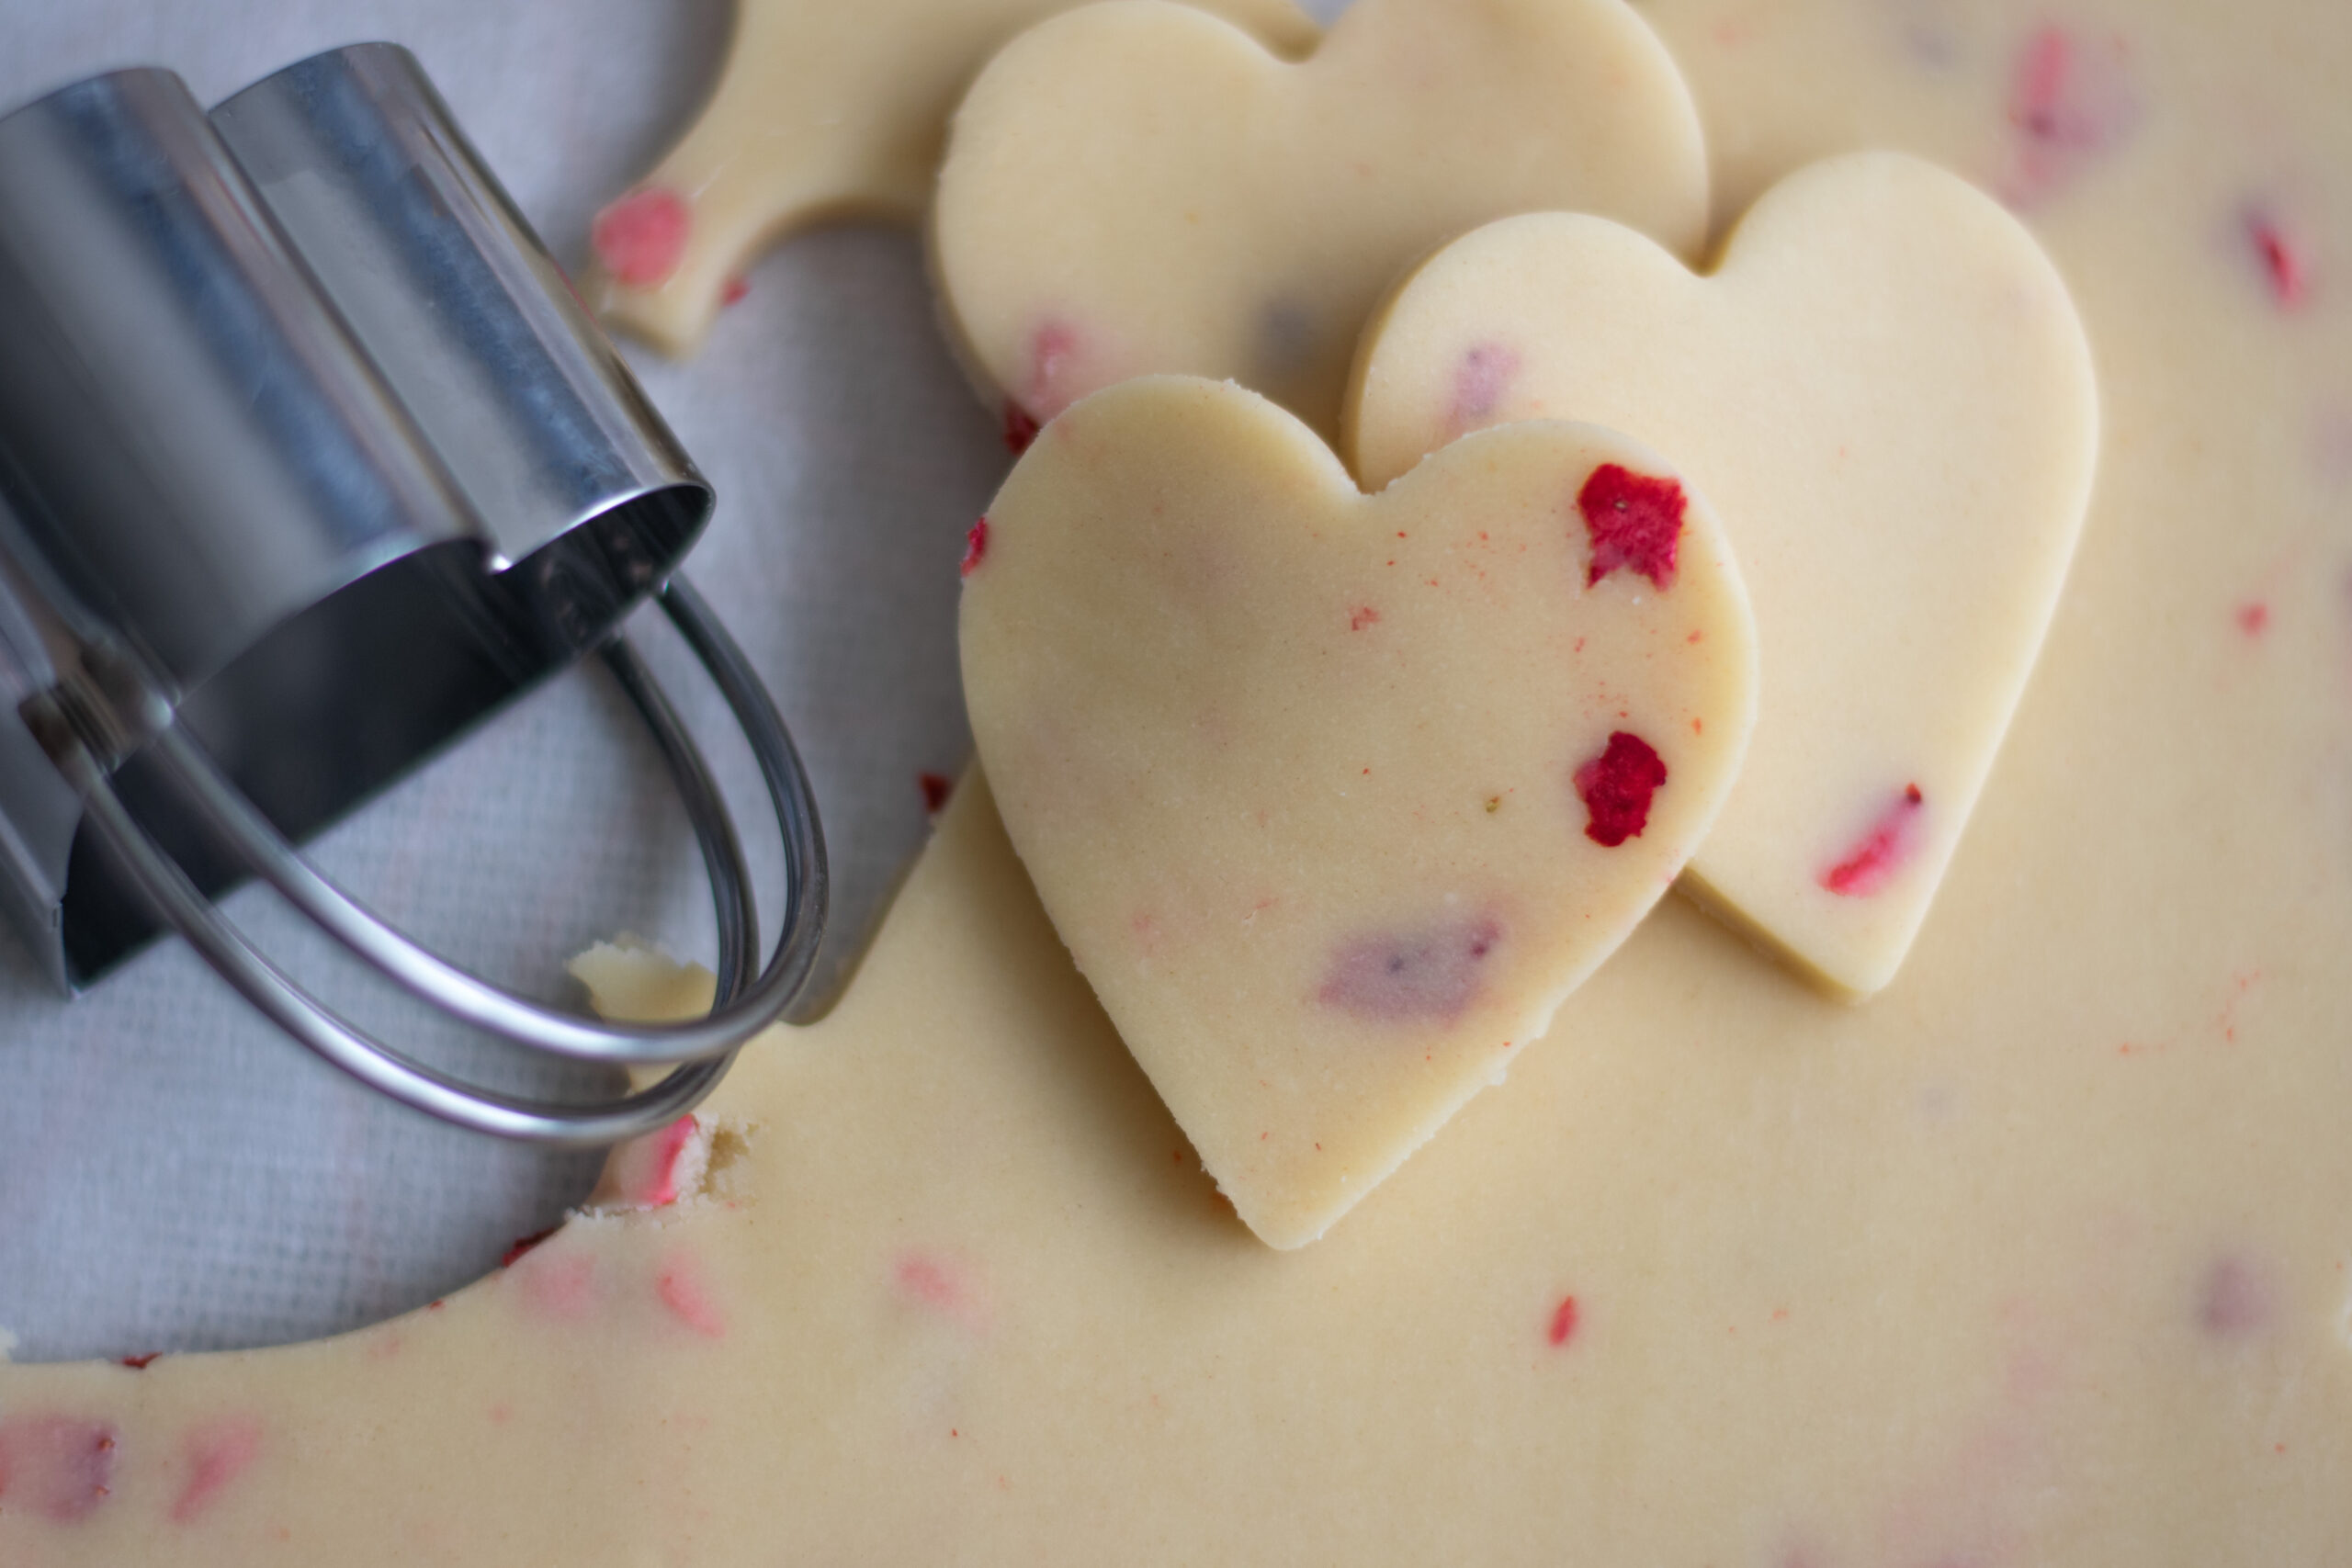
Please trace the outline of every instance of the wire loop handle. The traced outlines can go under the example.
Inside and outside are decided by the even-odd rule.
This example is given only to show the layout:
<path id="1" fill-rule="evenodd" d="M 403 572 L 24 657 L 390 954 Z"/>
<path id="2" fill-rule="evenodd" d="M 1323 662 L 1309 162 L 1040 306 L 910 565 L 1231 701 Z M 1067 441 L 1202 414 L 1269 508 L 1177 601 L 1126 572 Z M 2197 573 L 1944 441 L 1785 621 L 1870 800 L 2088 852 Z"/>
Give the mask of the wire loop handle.
<path id="1" fill-rule="evenodd" d="M 438 1071 L 362 1032 L 305 991 L 229 923 L 128 811 L 97 763 L 78 748 L 68 776 L 84 794 L 94 829 L 164 919 L 246 1000 L 332 1065 L 404 1104 L 460 1126 L 508 1137 L 570 1146 L 604 1145 L 639 1135 L 671 1122 L 710 1092 L 742 1043 L 775 1021 L 805 983 L 816 955 L 827 901 L 827 868 L 812 790 L 780 715 L 740 649 L 690 584 L 675 575 L 655 596 L 720 691 L 757 759 L 784 843 L 786 876 L 779 940 L 756 978 L 749 969 L 757 949 L 757 915 L 740 841 L 707 765 L 649 670 L 623 637 L 606 644 L 604 658 L 653 732 L 692 819 L 712 884 L 719 942 L 717 1005 L 704 1019 L 667 1024 L 615 1024 L 543 1009 L 423 949 L 350 898 L 287 842 L 177 726 L 164 728 L 152 742 L 156 755 L 209 830 L 317 927 L 402 989 L 463 1022 L 515 1043 L 575 1058 L 616 1064 L 684 1063 L 654 1085 L 605 1101 L 580 1104 L 508 1095 Z"/>

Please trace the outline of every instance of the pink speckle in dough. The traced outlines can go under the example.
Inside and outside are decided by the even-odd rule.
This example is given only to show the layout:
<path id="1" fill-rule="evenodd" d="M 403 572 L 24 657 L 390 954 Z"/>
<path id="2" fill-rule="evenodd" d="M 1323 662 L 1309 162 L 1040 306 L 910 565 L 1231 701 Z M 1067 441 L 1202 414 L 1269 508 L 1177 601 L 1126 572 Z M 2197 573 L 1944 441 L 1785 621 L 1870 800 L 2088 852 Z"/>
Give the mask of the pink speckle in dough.
<path id="1" fill-rule="evenodd" d="M 582 1251 L 534 1252 L 512 1269 L 509 1275 L 520 1284 L 524 1304 L 532 1314 L 547 1320 L 561 1322 L 576 1321 L 587 1315 L 597 1303 L 598 1284 L 594 1256 Z"/>
<path id="2" fill-rule="evenodd" d="M 2241 1258 L 2225 1256 L 2212 1264 L 2204 1277 L 2198 1305 L 2198 1322 L 2207 1335 L 2217 1339 L 2239 1339 L 2256 1334 L 2268 1324 L 2274 1313 L 2273 1290 L 2263 1274 Z"/>
<path id="3" fill-rule="evenodd" d="M 1158 917 L 1149 910 L 1140 910 L 1130 917 L 1129 927 L 1140 953 L 1147 957 L 1155 956 L 1159 951 L 1164 935 Z"/>
<path id="4" fill-rule="evenodd" d="M 1503 940 L 1502 927 L 1491 915 L 1451 919 L 1423 930 L 1374 934 L 1352 939 L 1337 951 L 1317 995 L 1323 1004 L 1375 1022 L 1427 1021 L 1449 1022 L 1460 1016 L 1479 991 L 1486 964 Z"/>
<path id="5" fill-rule="evenodd" d="M 2243 634 L 2251 638 L 2258 638 L 2266 632 L 2270 619 L 2270 612 L 2267 604 L 2260 601 L 2250 601 L 2239 606 L 2235 614 L 2236 622 Z"/>
<path id="6" fill-rule="evenodd" d="M 681 1159 L 700 1126 L 695 1117 L 689 1113 L 683 1115 L 646 1141 L 647 1163 L 641 1183 L 637 1184 L 633 1201 L 637 1206 L 649 1208 L 671 1206 L 680 1195 L 678 1173 Z"/>
<path id="7" fill-rule="evenodd" d="M 1048 320 L 1034 331 L 1029 341 L 1027 383 L 1020 403 L 1040 422 L 1053 418 L 1080 394 L 1075 373 L 1081 342 L 1078 332 L 1063 321 Z"/>
<path id="8" fill-rule="evenodd" d="M 2002 194 L 2015 206 L 2031 206 L 2059 192 L 2094 155 L 2117 147 L 2134 127 L 2138 112 L 2125 62 L 2127 53 L 2120 38 L 2092 44 L 2063 28 L 2052 26 L 2037 30 L 2020 49 L 2013 72 L 2007 115 L 2018 139 Z"/>
<path id="9" fill-rule="evenodd" d="M 1668 771 L 1655 749 L 1638 736 L 1622 730 L 1611 733 L 1603 752 L 1582 764 L 1573 775 L 1574 788 L 1587 808 L 1586 836 L 1604 848 L 1616 848 L 1645 831 L 1656 791 L 1666 784 Z"/>
<path id="10" fill-rule="evenodd" d="M 1378 624 L 1381 618 L 1377 610 L 1369 604 L 1351 608 L 1349 616 L 1349 628 L 1351 632 L 1363 630 L 1369 626 Z"/>
<path id="11" fill-rule="evenodd" d="M 930 1248 L 911 1247 L 899 1252 L 891 1264 L 890 1276 L 892 1293 L 903 1303 L 952 1321 L 974 1332 L 984 1329 L 989 1316 L 983 1292 L 970 1267 Z"/>
<path id="12" fill-rule="evenodd" d="M 1592 549 L 1586 585 L 1593 586 L 1622 567 L 1649 579 L 1657 589 L 1672 587 L 1687 502 L 1683 490 L 1676 479 L 1637 474 L 1618 465 L 1605 463 L 1591 472 L 1577 493 L 1577 503 L 1589 536 Z"/>
<path id="13" fill-rule="evenodd" d="M 1025 453 L 1034 442 L 1040 430 L 1040 423 L 1016 401 L 1007 399 L 1003 408 L 1001 432 L 1003 442 L 1009 452 L 1016 457 Z"/>
<path id="14" fill-rule="evenodd" d="M 1495 415 L 1521 366 L 1518 354 L 1507 345 L 1483 342 L 1467 349 L 1456 366 L 1453 381 L 1453 397 L 1450 416 L 1451 425 L 1457 433 L 1476 428 Z"/>
<path id="15" fill-rule="evenodd" d="M 2312 287 L 2312 266 L 2308 244 L 2279 218 L 2266 211 L 2253 210 L 2245 215 L 2244 229 L 2246 243 L 2259 265 L 2272 301 L 2282 310 L 2296 311 L 2308 302 Z"/>
<path id="16" fill-rule="evenodd" d="M 114 1427 L 107 1423 L 57 1415 L 17 1416 L 0 1421 L 0 1512 L 27 1508 L 57 1524 L 72 1524 L 85 1519 L 108 1498 L 118 1444 Z"/>
<path id="17" fill-rule="evenodd" d="M 722 307 L 731 307 L 741 302 L 749 296 L 750 288 L 747 280 L 740 276 L 729 276 L 722 287 L 720 300 Z"/>
<path id="18" fill-rule="evenodd" d="M 209 1507 L 220 1493 L 246 1469 L 259 1451 L 262 1431 L 260 1423 L 251 1416 L 232 1416 L 202 1424 L 189 1432 L 184 1443 L 187 1476 L 169 1512 L 175 1523 L 186 1524 L 194 1521 Z"/>
<path id="19" fill-rule="evenodd" d="M 714 1338 L 724 1337 L 727 1331 L 726 1318 L 706 1283 L 700 1267 L 691 1255 L 681 1252 L 669 1256 L 656 1274 L 655 1286 L 658 1298 L 673 1317 L 700 1336 Z"/>
<path id="20" fill-rule="evenodd" d="M 1918 786 L 1912 783 L 1885 809 L 1875 823 L 1851 850 L 1820 876 L 1820 886 L 1838 897 L 1868 897 L 1881 890 L 1911 853 L 1917 818 L 1924 807 L 1924 796 Z"/>
<path id="21" fill-rule="evenodd" d="M 592 227 L 592 245 L 599 264 L 620 284 L 633 288 L 654 288 L 668 280 L 682 261 L 692 225 L 691 211 L 684 198 L 674 191 L 650 186 L 620 198 L 598 213 Z"/>
<path id="22" fill-rule="evenodd" d="M 2233 1044 L 2238 1042 L 2240 1026 L 2239 1009 L 2262 977 L 2261 970 L 2235 972 L 2232 977 L 2232 987 L 2214 1022 L 2224 1043 Z"/>
<path id="23" fill-rule="evenodd" d="M 956 1271 L 934 1257 L 922 1252 L 910 1252 L 899 1258 L 894 1271 L 894 1280 L 901 1298 L 945 1311 L 959 1311 L 964 1303 L 964 1292 Z"/>
<path id="24" fill-rule="evenodd" d="M 1579 1323 L 1580 1310 L 1577 1297 L 1571 1294 L 1562 1297 L 1552 1314 L 1547 1329 L 1547 1342 L 1555 1348 L 1565 1347 L 1576 1333 Z"/>
<path id="25" fill-rule="evenodd" d="M 960 575 L 967 579 L 984 563 L 989 544 L 990 533 L 989 520 L 984 515 L 973 524 L 967 533 L 966 547 L 960 567 Z"/>

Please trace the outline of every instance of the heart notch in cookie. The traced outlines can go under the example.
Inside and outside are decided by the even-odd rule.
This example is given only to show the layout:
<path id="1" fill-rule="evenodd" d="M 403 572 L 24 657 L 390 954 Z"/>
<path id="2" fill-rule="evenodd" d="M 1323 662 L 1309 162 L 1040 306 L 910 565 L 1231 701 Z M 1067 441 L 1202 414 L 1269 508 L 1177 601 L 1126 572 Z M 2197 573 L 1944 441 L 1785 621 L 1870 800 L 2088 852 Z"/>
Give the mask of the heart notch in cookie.
<path id="1" fill-rule="evenodd" d="M 1546 1028 L 1558 1003 L 1619 944 L 1676 878 L 1725 799 L 1745 751 L 1756 705 L 1755 641 L 1745 591 L 1713 515 L 1652 452 L 1597 427 L 1528 423 L 1453 444 L 1377 496 L 1363 496 L 1325 444 L 1291 414 L 1234 385 L 1169 376 L 1129 382 L 1088 398 L 1048 426 L 999 493 L 964 587 L 961 654 L 973 732 L 1010 834 L 1077 964 L 1242 1220 L 1277 1248 L 1314 1241 Z"/>
<path id="2" fill-rule="evenodd" d="M 1679 253 L 1697 251 L 1707 231 L 1706 157 L 1698 114 L 1671 55 L 1625 0 L 1356 0 L 1306 60 L 1285 61 L 1227 21 L 1163 0 L 1109 0 L 1066 13 L 1026 32 L 991 61 L 958 109 L 934 204 L 933 244 L 945 321 L 985 398 L 1041 423 L 1087 393 L 1142 374 L 1177 372 L 1243 380 L 1334 439 L 1362 325 L 1396 272 L 1450 238 L 1510 213 L 1562 209 L 1611 214 Z"/>

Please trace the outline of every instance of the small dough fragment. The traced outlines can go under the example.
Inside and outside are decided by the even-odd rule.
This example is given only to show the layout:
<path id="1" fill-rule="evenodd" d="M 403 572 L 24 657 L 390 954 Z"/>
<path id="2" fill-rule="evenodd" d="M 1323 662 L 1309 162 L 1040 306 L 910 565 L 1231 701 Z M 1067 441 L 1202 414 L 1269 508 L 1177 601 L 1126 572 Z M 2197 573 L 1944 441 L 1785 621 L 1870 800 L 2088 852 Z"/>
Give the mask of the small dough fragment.
<path id="1" fill-rule="evenodd" d="M 917 223 L 926 210 L 954 104 L 990 54 L 1022 29 L 1079 0 L 739 0 L 734 37 L 720 84 L 692 129 L 638 186 L 606 209 L 597 226 L 598 272 L 589 287 L 604 318 L 674 356 L 697 348 L 759 248 L 797 230 L 842 216 Z M 1317 25 L 1288 0 L 1193 0 L 1290 56 L 1306 53 L 1320 34 Z"/>
<path id="2" fill-rule="evenodd" d="M 957 114 L 934 212 L 935 254 L 950 324 L 986 397 L 1040 424 L 1085 394 L 1135 375 L 1171 372 L 1235 378 L 1266 394 L 1333 440 L 1360 328 L 1396 274 L 1433 247 L 1487 220 L 1553 207 L 1610 213 L 1683 253 L 1702 243 L 1707 215 L 1705 156 L 1698 118 L 1674 62 L 1623 0 L 1359 0 L 1303 63 L 1285 63 L 1230 25 L 1164 0 L 1108 0 L 1046 22 L 1014 41 L 983 72 Z"/>
<path id="3" fill-rule="evenodd" d="M 1673 881 L 1730 790 L 1753 718 L 1757 678 L 1747 604 L 1713 515 L 1649 451 L 1599 428 L 1533 423 L 1455 444 L 1378 497 L 1365 498 L 1311 430 L 1265 400 L 1233 385 L 1160 376 L 1096 393 L 1046 428 L 977 531 L 960 623 L 965 682 L 975 738 L 1011 834 L 1054 922 L 1115 1025 L 1244 1222 L 1281 1249 L 1313 1242 L 1545 1030 L 1558 1003 L 1615 949 Z"/>
<path id="4" fill-rule="evenodd" d="M 1815 164 L 1768 191 L 1734 232 L 1720 268 L 1699 277 L 1644 236 L 1596 217 L 1546 213 L 1501 220 L 1449 246 L 1407 278 L 1366 335 L 1345 446 L 1365 484 L 1379 487 L 1464 432 L 1521 419 L 1591 419 L 1671 451 L 1730 528 L 1757 611 L 1765 687 L 1757 742 L 1729 807 L 1690 867 L 1691 891 L 1843 995 L 1868 998 L 1892 981 L 1927 916 L 2035 663 L 2071 561 L 2089 496 L 2098 442 L 2097 388 L 2085 334 L 2058 273 L 2018 220 L 1960 178 L 1907 155 L 1869 152 Z"/>

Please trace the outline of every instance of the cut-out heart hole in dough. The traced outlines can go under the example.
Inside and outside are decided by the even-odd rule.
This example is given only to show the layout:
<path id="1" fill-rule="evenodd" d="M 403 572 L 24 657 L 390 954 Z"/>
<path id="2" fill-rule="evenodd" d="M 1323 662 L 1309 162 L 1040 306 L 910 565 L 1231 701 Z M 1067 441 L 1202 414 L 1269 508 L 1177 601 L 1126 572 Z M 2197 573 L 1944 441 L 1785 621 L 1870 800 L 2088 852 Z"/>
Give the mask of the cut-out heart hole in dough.
<path id="1" fill-rule="evenodd" d="M 986 394 L 1041 423 L 1088 392 L 1140 373 L 1180 372 L 1241 379 L 1334 439 L 1359 329 L 1396 272 L 1441 243 L 1501 215 L 1555 208 L 1611 213 L 1681 251 L 1701 243 L 1707 220 L 1703 142 L 1689 95 L 1666 51 L 1623 0 L 1360 0 L 1304 63 L 1284 63 L 1230 25 L 1161 0 L 1111 0 L 1046 22 L 1010 45 L 982 73 L 957 115 L 934 211 L 935 252 L 950 321 Z"/>
<path id="2" fill-rule="evenodd" d="M 733 40 L 720 83 L 695 125 L 643 182 L 600 214 L 595 232 L 599 275 L 592 287 L 605 317 L 673 355 L 695 349 L 758 248 L 814 222 L 846 217 L 917 222 L 927 208 L 954 104 L 993 52 L 1027 26 L 1080 2 L 1071 0 L 740 0 Z M 1191 0 L 1248 29 L 1287 56 L 1312 49 L 1320 29 L 1288 0 Z"/>
<path id="3" fill-rule="evenodd" d="M 1452 446 L 1379 497 L 1364 497 L 1313 432 L 1269 401 L 1228 383 L 1148 377 L 1093 396 L 1050 424 L 998 495 L 967 567 L 960 636 L 971 724 L 1009 830 L 1056 925 L 1123 1036 L 1244 1221 L 1278 1248 L 1313 1241 L 1505 1066 L 1664 893 L 1714 817 L 1745 751 L 1756 696 L 1747 601 L 1712 514 L 1645 448 L 1595 427 L 1529 423 Z"/>
<path id="4" fill-rule="evenodd" d="M 1351 407 L 1348 450 L 1367 486 L 1382 485 L 1464 431 L 1530 417 L 1591 419 L 1669 450 L 1730 527 L 1758 619 L 1764 695 L 1756 742 L 1729 807 L 1690 866 L 1694 892 L 1844 994 L 1867 997 L 1892 980 L 1928 912 L 2035 660 L 2074 551 L 2096 464 L 2098 400 L 2088 349 L 2063 282 L 2024 228 L 1960 178 L 1902 154 L 1860 154 L 1813 165 L 1768 192 L 1736 230 L 1718 272 L 1700 278 L 1642 235 L 1591 216 L 1537 215 L 1499 221 L 1449 246 L 1408 278 L 1367 333 Z"/>

